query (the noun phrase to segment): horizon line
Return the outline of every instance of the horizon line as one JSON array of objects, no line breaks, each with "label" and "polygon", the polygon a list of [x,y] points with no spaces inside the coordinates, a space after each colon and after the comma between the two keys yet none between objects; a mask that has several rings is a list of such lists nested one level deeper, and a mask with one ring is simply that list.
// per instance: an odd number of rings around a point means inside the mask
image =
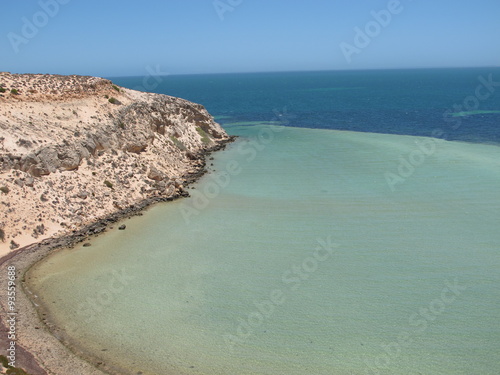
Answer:
[{"label": "horizon line", "polygon": [[[306,70],[273,70],[251,71],[225,72],[184,73],[167,73],[161,76],[186,76],[209,75],[220,75],[243,74],[265,74],[288,73],[340,72],[350,72],[373,71],[390,71],[413,70],[429,70],[462,69],[482,69],[491,68],[496,69],[500,68],[500,65],[486,65],[482,66],[455,66],[415,67],[398,67],[370,68],[338,69],[328,69]],[[74,76],[86,76],[110,79],[113,78],[126,78],[143,77],[144,75],[131,74],[129,75],[102,75],[80,74],[40,73],[33,73],[29,72],[19,73],[15,73],[7,71],[0,71],[0,73],[15,74],[51,75]]]}]

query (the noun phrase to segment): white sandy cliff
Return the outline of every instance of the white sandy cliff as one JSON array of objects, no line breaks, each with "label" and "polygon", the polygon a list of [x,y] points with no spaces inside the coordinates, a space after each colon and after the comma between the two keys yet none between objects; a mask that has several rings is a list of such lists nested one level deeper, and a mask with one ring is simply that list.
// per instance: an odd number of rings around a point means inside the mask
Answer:
[{"label": "white sandy cliff", "polygon": [[181,99],[163,95],[139,92],[115,86],[108,80],[94,77],[39,75],[16,75],[0,72],[0,187],[0,255],[4,255],[12,249],[51,237],[70,233],[111,213],[152,197],[172,197],[184,194],[183,187],[186,177],[203,169],[203,152],[226,142],[229,138],[222,128],[216,123],[203,106]]}]

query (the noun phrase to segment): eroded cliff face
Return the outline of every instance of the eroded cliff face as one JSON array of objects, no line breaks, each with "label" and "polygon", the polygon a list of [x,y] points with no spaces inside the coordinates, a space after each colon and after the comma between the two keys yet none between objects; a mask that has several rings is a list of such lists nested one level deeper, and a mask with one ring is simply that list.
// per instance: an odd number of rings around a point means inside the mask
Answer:
[{"label": "eroded cliff face", "polygon": [[153,196],[173,197],[183,194],[183,185],[188,177],[204,167],[203,153],[228,141],[229,137],[203,106],[181,99],[163,95],[139,92],[115,86],[111,81],[94,77],[39,75],[15,75],[0,72],[0,149],[0,253],[52,236],[70,232],[111,213]]}]

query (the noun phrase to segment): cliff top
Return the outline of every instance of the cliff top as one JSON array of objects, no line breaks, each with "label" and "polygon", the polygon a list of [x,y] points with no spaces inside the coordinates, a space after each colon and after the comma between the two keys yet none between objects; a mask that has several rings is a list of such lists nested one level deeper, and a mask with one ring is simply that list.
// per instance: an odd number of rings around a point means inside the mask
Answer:
[{"label": "cliff top", "polygon": [[118,91],[110,80],[96,77],[72,75],[66,76],[60,75],[38,74],[13,74],[6,72],[0,72],[0,102],[9,100],[26,101],[66,100],[88,96],[103,95],[107,94],[109,95],[116,94]]}]

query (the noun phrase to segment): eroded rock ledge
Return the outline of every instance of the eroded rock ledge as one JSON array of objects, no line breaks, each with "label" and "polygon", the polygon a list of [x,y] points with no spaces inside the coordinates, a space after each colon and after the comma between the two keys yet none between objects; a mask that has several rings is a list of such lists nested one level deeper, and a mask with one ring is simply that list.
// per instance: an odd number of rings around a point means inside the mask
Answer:
[{"label": "eroded rock ledge", "polygon": [[55,235],[59,236],[76,231],[114,212],[126,209],[144,200],[153,198],[168,199],[187,194],[184,189],[185,182],[204,171],[204,154],[220,147],[231,139],[201,105],[170,96],[140,92],[116,86],[109,80],[93,77],[41,75],[0,73],[0,177],[0,252],[26,245]]}]

